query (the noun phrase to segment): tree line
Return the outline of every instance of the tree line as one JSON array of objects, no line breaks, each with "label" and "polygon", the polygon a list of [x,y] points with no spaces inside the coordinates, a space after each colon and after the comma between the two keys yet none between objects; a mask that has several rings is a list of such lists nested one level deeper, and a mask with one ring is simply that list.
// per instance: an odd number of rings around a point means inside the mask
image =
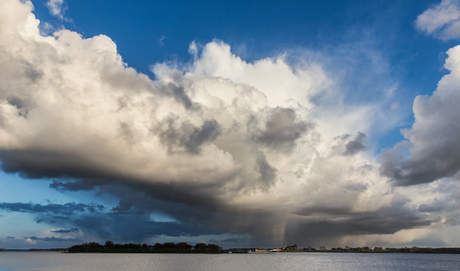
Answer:
[{"label": "tree line", "polygon": [[[213,254],[233,252],[234,253],[247,253],[249,249],[244,248],[224,250],[217,245],[213,244],[198,243],[193,246],[184,242],[177,243],[167,242],[162,244],[158,243],[154,245],[140,244],[128,243],[130,244],[119,244],[108,241],[103,245],[95,242],[85,243],[81,245],[75,245],[67,249],[69,253],[95,252],[104,253],[208,253]],[[388,248],[376,247],[372,248],[368,247],[333,247],[329,249],[321,245],[318,249],[310,246],[302,249],[292,248],[287,248],[281,252],[324,252],[347,253],[426,253],[449,254],[460,254],[460,248],[452,247],[439,248],[421,247]],[[250,249],[253,253],[256,249]]]},{"label": "tree line", "polygon": [[128,243],[130,244],[122,244],[114,243],[111,241],[107,241],[104,245],[94,242],[85,243],[81,245],[75,245],[69,248],[68,251],[70,253],[93,252],[106,253],[204,253],[217,254],[223,252],[219,246],[214,244],[197,243],[195,246],[190,245],[184,242],[176,243],[170,242],[162,243],[164,244],[157,243],[153,245]]}]

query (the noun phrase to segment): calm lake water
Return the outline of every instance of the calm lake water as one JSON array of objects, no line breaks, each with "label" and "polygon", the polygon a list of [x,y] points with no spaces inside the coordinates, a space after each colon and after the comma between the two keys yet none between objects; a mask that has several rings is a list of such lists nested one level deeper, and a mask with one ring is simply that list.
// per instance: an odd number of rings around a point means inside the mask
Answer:
[{"label": "calm lake water", "polygon": [[0,270],[25,270],[29,271],[40,270],[52,271],[57,270],[63,271],[72,270],[159,270],[214,270],[218,271],[229,270],[287,270],[291,271],[298,270],[460,270],[460,255],[442,254],[438,255],[424,254],[360,254],[348,253],[344,254],[336,253],[281,253],[259,254],[224,254],[216,255],[196,254],[192,255],[188,254],[69,254],[50,252],[0,252]]}]

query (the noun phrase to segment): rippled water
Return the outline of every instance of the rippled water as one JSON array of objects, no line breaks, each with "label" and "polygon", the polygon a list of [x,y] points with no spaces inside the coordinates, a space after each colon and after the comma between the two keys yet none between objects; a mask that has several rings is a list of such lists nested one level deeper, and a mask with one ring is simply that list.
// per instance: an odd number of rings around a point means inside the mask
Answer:
[{"label": "rippled water", "polygon": [[0,252],[0,270],[26,270],[30,271],[37,270],[58,270],[62,271],[73,270],[193,270],[214,270],[218,271],[231,270],[287,270],[291,271],[298,270],[460,270],[460,255],[442,254],[437,255],[425,254],[394,254],[322,253],[278,253],[256,254],[223,254],[217,255],[193,254],[70,254],[50,252]]}]

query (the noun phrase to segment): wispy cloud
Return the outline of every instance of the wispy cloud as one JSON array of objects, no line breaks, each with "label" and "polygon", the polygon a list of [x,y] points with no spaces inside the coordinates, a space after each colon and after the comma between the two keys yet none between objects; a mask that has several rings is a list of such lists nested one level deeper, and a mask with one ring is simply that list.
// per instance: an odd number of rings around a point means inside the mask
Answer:
[{"label": "wispy cloud", "polygon": [[59,215],[70,216],[77,212],[88,212],[93,213],[104,208],[102,205],[98,205],[94,204],[89,205],[81,203],[54,204],[43,205],[39,204],[27,203],[10,203],[2,202],[0,205],[0,210],[14,212],[33,213],[38,214],[51,213],[54,215]]},{"label": "wispy cloud", "polygon": [[416,27],[421,31],[440,39],[447,40],[452,39],[456,39],[460,38],[460,0],[442,0],[440,3],[431,7],[417,17],[416,23]]},{"label": "wispy cloud", "polygon": [[53,242],[67,242],[71,241],[72,242],[77,242],[82,240],[71,238],[61,238],[53,237],[55,236],[49,237],[39,238],[35,236],[30,236],[32,237],[26,237],[24,238],[30,240],[34,241],[38,241]]},{"label": "wispy cloud", "polygon": [[48,1],[46,4],[47,8],[48,7],[50,14],[62,20],[66,19],[65,18],[64,15],[65,14],[66,6],[64,2],[64,0],[48,0]]},{"label": "wispy cloud", "polygon": [[164,35],[162,35],[159,40],[159,46],[162,47],[164,46],[164,42],[166,38]]},{"label": "wispy cloud", "polygon": [[67,233],[75,233],[80,231],[76,228],[72,228],[70,229],[66,229],[54,230],[50,232],[57,233],[62,233],[60,234],[64,233],[66,234]]}]

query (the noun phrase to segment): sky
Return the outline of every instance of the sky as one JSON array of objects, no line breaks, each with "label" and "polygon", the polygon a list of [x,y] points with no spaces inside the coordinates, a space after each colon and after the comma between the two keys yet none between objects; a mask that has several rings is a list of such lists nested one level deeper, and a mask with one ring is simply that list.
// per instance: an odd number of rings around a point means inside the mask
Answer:
[{"label": "sky", "polygon": [[280,247],[284,244],[302,247],[374,246],[391,247],[418,246],[445,247],[460,246],[460,144],[460,46],[460,0],[350,1],[173,1],[1,0],[0,10],[0,248],[44,248],[65,247],[86,242],[147,243],[168,242],[213,243],[223,247]]}]

